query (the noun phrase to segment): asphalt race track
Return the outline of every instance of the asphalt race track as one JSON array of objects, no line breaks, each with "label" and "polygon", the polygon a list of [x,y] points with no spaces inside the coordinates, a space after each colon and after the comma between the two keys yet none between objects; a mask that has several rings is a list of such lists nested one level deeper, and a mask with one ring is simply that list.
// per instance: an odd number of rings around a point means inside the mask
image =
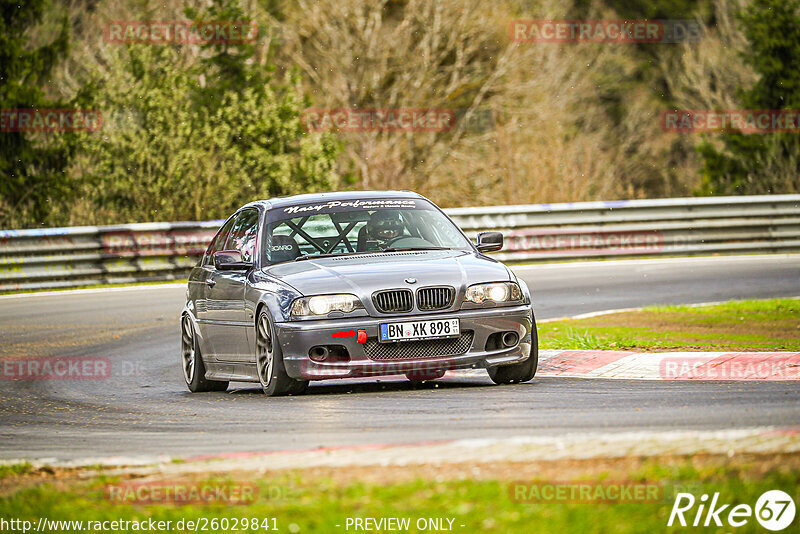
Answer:
[{"label": "asphalt race track", "polygon": [[[538,378],[527,384],[496,387],[486,377],[452,378],[416,386],[400,378],[377,381],[330,381],[313,385],[306,396],[268,399],[250,383],[223,393],[190,394],[185,388],[179,362],[179,317],[185,289],[175,286],[141,287],[0,298],[1,357],[46,356],[103,356],[112,360],[112,376],[105,380],[0,382],[0,458],[69,459],[116,456],[190,456],[225,452],[302,449],[325,446],[469,438],[547,435],[589,431],[664,429],[710,429],[761,426],[800,427],[800,382],[664,382]],[[531,287],[538,319],[652,304],[685,303],[800,295],[800,254],[555,264],[517,267],[516,271]]]}]

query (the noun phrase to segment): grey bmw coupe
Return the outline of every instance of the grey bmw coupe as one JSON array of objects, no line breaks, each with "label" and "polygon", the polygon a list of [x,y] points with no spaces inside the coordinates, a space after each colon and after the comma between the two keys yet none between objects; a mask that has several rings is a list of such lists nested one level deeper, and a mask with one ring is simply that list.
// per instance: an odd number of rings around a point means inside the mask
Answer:
[{"label": "grey bmw coupe", "polygon": [[237,210],[222,226],[189,277],[186,304],[181,316],[182,364],[186,384],[191,392],[225,390],[230,382],[259,382],[267,396],[303,393],[311,380],[392,375],[404,375],[412,381],[435,380],[452,369],[485,368],[495,384],[531,381],[537,369],[538,343],[529,290],[505,265],[483,254],[503,248],[503,236],[498,232],[479,233],[476,246],[435,204],[415,193],[386,191],[310,194],[252,202]]}]

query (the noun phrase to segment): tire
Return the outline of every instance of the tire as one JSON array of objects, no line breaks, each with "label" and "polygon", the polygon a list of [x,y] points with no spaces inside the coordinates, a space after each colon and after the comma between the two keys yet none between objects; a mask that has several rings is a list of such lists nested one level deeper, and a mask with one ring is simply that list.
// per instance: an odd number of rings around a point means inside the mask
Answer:
[{"label": "tire", "polygon": [[418,382],[434,380],[444,377],[445,371],[437,371],[435,372],[430,372],[426,373],[418,372],[411,372],[406,374],[407,379],[413,382]]},{"label": "tire", "polygon": [[529,358],[522,362],[515,364],[488,368],[487,371],[491,380],[497,384],[507,384],[527,382],[534,378],[538,365],[538,337],[535,320],[532,317],[531,344],[531,352]]},{"label": "tire", "polygon": [[266,310],[262,309],[257,317],[256,326],[256,364],[259,381],[265,394],[269,396],[299,395],[305,392],[309,381],[296,380],[288,376],[285,369],[282,352],[280,344],[276,342],[272,320]]},{"label": "tire", "polygon": [[206,370],[203,361],[193,324],[188,315],[184,315],[181,321],[182,338],[181,345],[181,353],[183,373],[187,387],[192,392],[226,391],[228,386],[228,381],[222,381],[210,380],[205,378]]}]

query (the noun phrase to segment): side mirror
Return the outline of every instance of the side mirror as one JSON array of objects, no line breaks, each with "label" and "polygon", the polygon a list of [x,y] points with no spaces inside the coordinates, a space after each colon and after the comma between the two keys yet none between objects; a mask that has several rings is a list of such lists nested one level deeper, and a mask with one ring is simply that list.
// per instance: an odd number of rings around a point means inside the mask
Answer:
[{"label": "side mirror", "polygon": [[504,242],[503,234],[501,232],[493,231],[479,233],[477,237],[477,248],[479,252],[492,252],[502,249]]},{"label": "side mirror", "polygon": [[240,251],[230,250],[218,251],[213,254],[213,259],[214,265],[217,270],[228,271],[245,271],[249,269],[254,265],[250,262],[245,262],[242,257]]}]

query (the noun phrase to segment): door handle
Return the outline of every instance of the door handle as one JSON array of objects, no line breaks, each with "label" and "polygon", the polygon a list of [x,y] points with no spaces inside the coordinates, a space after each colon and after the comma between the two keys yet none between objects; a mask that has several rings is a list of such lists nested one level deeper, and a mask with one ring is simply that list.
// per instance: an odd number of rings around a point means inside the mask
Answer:
[{"label": "door handle", "polygon": [[213,288],[215,286],[216,282],[213,278],[210,278],[206,280],[206,283],[209,288]]}]

